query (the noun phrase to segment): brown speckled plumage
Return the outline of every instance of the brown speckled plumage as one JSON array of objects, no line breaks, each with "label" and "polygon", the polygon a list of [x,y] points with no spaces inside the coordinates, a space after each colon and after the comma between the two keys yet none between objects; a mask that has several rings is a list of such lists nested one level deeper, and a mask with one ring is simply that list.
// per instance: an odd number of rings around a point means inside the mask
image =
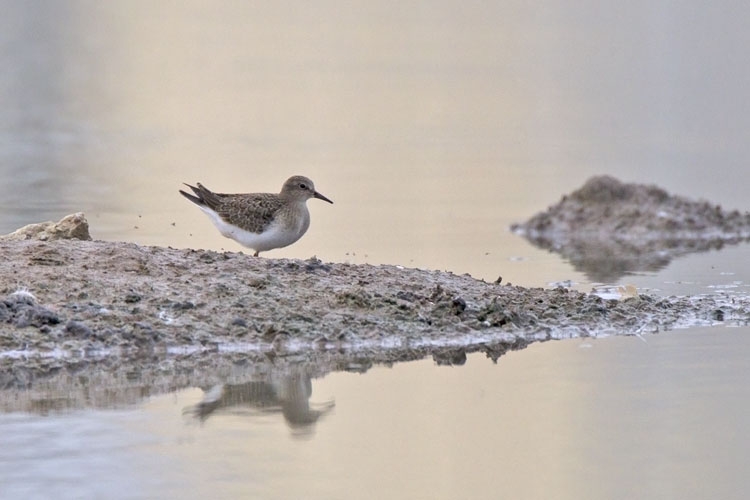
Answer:
[{"label": "brown speckled plumage", "polygon": [[215,211],[222,219],[247,231],[255,233],[262,233],[274,219],[275,214],[285,205],[278,194],[266,193],[233,194],[215,193],[209,190],[199,182],[196,187],[188,185],[198,197],[198,201],[190,199],[198,204],[202,204]]}]

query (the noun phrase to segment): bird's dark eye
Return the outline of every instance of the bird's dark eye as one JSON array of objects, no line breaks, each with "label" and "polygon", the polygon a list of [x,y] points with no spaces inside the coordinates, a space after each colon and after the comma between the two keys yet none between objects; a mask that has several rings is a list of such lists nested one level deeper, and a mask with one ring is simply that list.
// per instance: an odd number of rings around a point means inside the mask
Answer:
[{"label": "bird's dark eye", "polygon": [[305,183],[301,183],[299,186],[299,187],[304,190],[309,188],[307,186]]}]

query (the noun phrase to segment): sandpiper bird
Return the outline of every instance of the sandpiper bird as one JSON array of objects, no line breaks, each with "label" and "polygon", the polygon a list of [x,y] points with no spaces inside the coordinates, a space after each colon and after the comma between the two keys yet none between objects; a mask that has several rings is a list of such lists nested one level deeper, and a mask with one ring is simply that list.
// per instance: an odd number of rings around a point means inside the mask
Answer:
[{"label": "sandpiper bird", "polygon": [[258,256],[259,252],[288,246],[302,237],[309,227],[310,216],[305,202],[312,197],[333,203],[330,199],[315,191],[314,184],[309,178],[302,176],[292,176],[284,183],[279,194],[267,193],[233,194],[214,193],[199,183],[195,186],[186,184],[196,196],[181,190],[179,192],[205,212],[223,236],[230,238],[245,246],[255,250],[254,256]]}]

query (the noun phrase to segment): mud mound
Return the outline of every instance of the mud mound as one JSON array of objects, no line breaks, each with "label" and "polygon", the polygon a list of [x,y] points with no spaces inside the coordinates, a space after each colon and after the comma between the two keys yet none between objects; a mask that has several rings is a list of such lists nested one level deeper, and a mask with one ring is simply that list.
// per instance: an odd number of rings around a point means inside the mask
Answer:
[{"label": "mud mound", "polygon": [[523,223],[513,225],[511,229],[537,246],[560,254],[594,281],[613,282],[629,272],[654,271],[663,268],[675,257],[689,253],[721,248],[724,244],[734,244],[750,239],[750,213],[728,212],[717,205],[672,195],[657,186],[623,183],[608,175],[589,179],[582,188],[562,198],[561,201]]}]

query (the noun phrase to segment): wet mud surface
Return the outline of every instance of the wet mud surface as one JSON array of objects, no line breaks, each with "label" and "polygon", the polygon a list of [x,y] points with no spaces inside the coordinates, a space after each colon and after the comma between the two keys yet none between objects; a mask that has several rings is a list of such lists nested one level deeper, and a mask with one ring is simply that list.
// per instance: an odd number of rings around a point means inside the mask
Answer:
[{"label": "wet mud surface", "polygon": [[750,316],[745,303],[729,296],[666,298],[640,294],[614,301],[566,289],[533,289],[489,283],[464,275],[397,267],[325,263],[315,259],[293,260],[257,258],[243,254],[137,246],[133,244],[75,240],[45,241],[29,240],[0,243],[4,259],[0,266],[0,389],[25,390],[51,383],[71,384],[90,395],[89,381],[108,378],[110,384],[142,387],[145,379],[153,390],[184,384],[209,385],[217,375],[260,369],[286,370],[291,365],[306,364],[313,375],[336,370],[365,370],[374,363],[389,363],[431,356],[440,364],[461,364],[469,352],[483,351],[493,359],[535,341],[612,334],[646,334],[686,325],[731,322],[746,324]]},{"label": "wet mud surface", "polygon": [[[31,225],[0,239],[0,389],[14,394],[0,399],[5,410],[43,411],[73,407],[107,405],[190,386],[209,387],[218,384],[258,388],[272,380],[308,380],[333,371],[365,371],[374,365],[431,357],[439,364],[463,364],[468,353],[484,352],[491,360],[536,341],[604,335],[643,335],[686,326],[721,324],[747,325],[750,318],[749,299],[724,293],[691,297],[661,297],[624,289],[616,300],[562,288],[527,288],[483,281],[464,275],[383,265],[375,266],[255,257],[240,253],[139,246],[131,243],[91,241],[84,214],[74,214],[57,223]],[[675,199],[657,188],[623,185],[609,178],[596,178],[549,210],[515,229],[529,237],[552,238],[554,249],[576,249],[580,237],[598,241],[617,240],[616,251],[610,247],[601,259],[608,262],[623,254],[638,260],[654,248],[687,250],[673,241],[705,241],[697,234],[711,234],[722,241],[744,238],[748,215],[725,214],[718,208]],[[649,203],[642,198],[661,200],[662,211],[682,210],[684,225],[644,215]],[[613,210],[618,200],[639,207]],[[612,227],[613,211],[623,220]]]}]

